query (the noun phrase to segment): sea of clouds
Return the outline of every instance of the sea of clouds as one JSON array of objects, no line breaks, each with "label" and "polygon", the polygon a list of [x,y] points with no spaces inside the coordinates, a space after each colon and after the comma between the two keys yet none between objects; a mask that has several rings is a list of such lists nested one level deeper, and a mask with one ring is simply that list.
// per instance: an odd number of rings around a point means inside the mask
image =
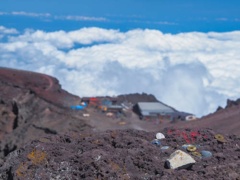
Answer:
[{"label": "sea of clouds", "polygon": [[0,26],[0,66],[34,71],[48,74],[58,78],[63,88],[72,93],[81,96],[114,95],[126,93],[144,92],[153,94],[161,101],[181,111],[189,112],[200,116],[205,115],[216,110],[217,106],[225,106],[227,99],[235,99],[240,97],[240,31],[221,33],[210,32],[206,33],[194,32],[174,34],[164,34],[160,31],[147,29],[137,29],[125,32],[112,29],[103,29],[94,27],[90,28],[84,28],[68,32],[64,31],[46,32],[39,30],[26,30],[22,32],[12,29]]}]

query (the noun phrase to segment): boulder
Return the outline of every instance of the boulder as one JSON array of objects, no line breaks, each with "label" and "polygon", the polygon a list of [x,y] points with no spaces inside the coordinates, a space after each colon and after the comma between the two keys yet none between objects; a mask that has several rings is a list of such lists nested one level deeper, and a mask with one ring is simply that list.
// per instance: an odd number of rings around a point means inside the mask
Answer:
[{"label": "boulder", "polygon": [[168,168],[173,169],[180,169],[187,168],[196,163],[196,161],[188,154],[180,150],[176,150],[175,152],[171,154],[169,158],[166,160],[166,164]]}]

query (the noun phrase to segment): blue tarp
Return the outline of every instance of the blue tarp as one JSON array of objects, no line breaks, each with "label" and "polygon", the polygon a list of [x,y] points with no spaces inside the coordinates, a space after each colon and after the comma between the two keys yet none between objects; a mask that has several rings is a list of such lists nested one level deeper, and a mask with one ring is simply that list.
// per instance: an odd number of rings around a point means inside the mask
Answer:
[{"label": "blue tarp", "polygon": [[105,99],[101,101],[101,104],[107,106],[111,106],[112,104],[112,102],[110,100],[106,99]]},{"label": "blue tarp", "polygon": [[85,109],[85,108],[87,105],[87,103],[83,103],[83,105],[77,105],[71,106],[71,109],[76,110],[81,110]]}]

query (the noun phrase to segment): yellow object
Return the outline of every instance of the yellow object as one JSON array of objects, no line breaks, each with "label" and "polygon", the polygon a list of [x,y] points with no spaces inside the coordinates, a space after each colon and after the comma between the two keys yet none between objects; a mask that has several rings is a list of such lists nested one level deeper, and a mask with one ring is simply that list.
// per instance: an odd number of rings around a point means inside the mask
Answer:
[{"label": "yellow object", "polygon": [[21,163],[17,169],[16,172],[17,177],[23,177],[25,174],[27,170],[27,166],[28,167],[26,163]]},{"label": "yellow object", "polygon": [[99,106],[99,110],[100,108],[101,110],[106,112],[107,111],[107,107],[105,106]]},{"label": "yellow object", "polygon": [[46,159],[46,155],[47,155],[45,152],[38,150],[35,149],[27,155],[27,158],[32,161],[32,163],[36,165],[37,164],[41,163],[42,162]]},{"label": "yellow object", "polygon": [[191,152],[197,151],[195,150],[197,149],[196,146],[191,145],[187,147],[187,150]]},{"label": "yellow object", "polygon": [[122,121],[117,124],[121,125],[125,125],[127,123],[123,121]]},{"label": "yellow object", "polygon": [[203,156],[201,154],[201,153],[194,151],[196,152],[192,152],[192,155],[199,157]]},{"label": "yellow object", "polygon": [[214,136],[215,138],[216,139],[220,142],[226,142],[226,141],[223,135],[219,134],[217,134]]}]

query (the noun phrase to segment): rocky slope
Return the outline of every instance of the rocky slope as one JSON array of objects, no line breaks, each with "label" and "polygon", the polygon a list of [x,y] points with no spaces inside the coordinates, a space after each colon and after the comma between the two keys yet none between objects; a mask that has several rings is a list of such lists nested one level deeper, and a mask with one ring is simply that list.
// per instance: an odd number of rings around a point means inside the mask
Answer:
[{"label": "rocky slope", "polygon": [[66,111],[65,106],[69,106],[70,102],[79,101],[78,97],[70,94],[63,90],[61,88],[56,79],[49,76],[43,75],[36,73],[1,68],[0,71],[0,158],[5,156],[10,152],[20,147],[25,143],[46,134],[60,134],[71,131],[80,131],[90,129],[90,126],[77,116],[69,111]]},{"label": "rocky slope", "polygon": [[[109,118],[96,108],[88,108],[82,111],[71,110],[70,106],[79,104],[80,98],[65,91],[61,87],[57,79],[43,74],[4,68],[0,68],[0,179],[100,179],[207,179],[239,179],[240,153],[239,147],[240,123],[239,119],[240,109],[239,101],[228,101],[227,108],[220,108],[214,113],[195,121],[189,122],[177,121],[173,123],[169,121],[140,121],[137,115],[130,110],[123,116],[116,118]],[[165,160],[177,149],[182,149],[182,144],[195,144],[200,150],[209,150],[214,155],[210,158],[193,157],[197,163],[187,169],[177,170],[168,169],[165,164]],[[153,95],[143,94],[130,94],[117,96],[119,104],[126,101],[133,105],[140,101],[154,102],[158,100]],[[151,143],[158,131],[163,132],[166,136],[159,146]],[[220,142],[213,137],[217,133],[225,133],[226,142]],[[83,117],[83,113],[88,113],[91,117]],[[163,146],[170,146],[167,150],[160,149]]]},{"label": "rocky slope", "polygon": [[[104,131],[110,129],[144,129],[147,131],[151,131],[155,130],[161,125],[139,121],[138,116],[130,112],[129,117],[113,118],[108,118],[102,113],[94,108],[89,108],[83,111],[79,111],[71,110],[70,106],[75,105],[80,103],[80,97],[70,94],[62,89],[57,79],[44,74],[5,68],[0,68],[0,159],[4,157],[13,151],[23,146],[27,142],[38,138],[48,134],[63,134],[67,132],[95,131]],[[133,94],[131,95],[127,95],[127,99],[135,101],[140,100],[156,101],[156,99],[153,95],[141,94]],[[91,113],[91,118],[84,118],[82,113]],[[124,100],[120,95],[119,102]]]},{"label": "rocky slope", "polygon": [[[103,131],[111,129],[143,129],[147,131],[153,131],[165,126],[162,124],[149,123],[144,121],[139,121],[139,117],[132,112],[128,112],[129,116],[117,118],[108,118],[101,112],[93,108],[89,108],[83,111],[75,111],[70,109],[70,105],[75,105],[80,103],[80,97],[71,94],[63,90],[56,78],[43,74],[13,69],[4,68],[0,68],[0,158],[2,158],[12,151],[21,147],[25,143],[31,140],[38,138],[47,134],[63,134],[71,131],[75,132],[88,131]],[[131,94],[129,95],[123,95],[118,97],[118,102],[120,103],[126,100],[133,103],[140,101],[157,101],[153,95],[143,94]],[[82,113],[87,113],[91,114],[91,118],[84,118]]]},{"label": "rocky slope", "polygon": [[[62,136],[49,136],[27,144],[22,148],[9,154],[5,160],[4,164],[0,169],[0,178],[5,179],[77,179],[144,179],[164,179],[168,180],[183,179],[190,179],[194,180],[199,179],[233,179],[235,180],[240,179],[240,137],[235,135],[227,136],[224,137],[225,142],[218,141],[215,137],[216,132],[209,130],[198,130],[198,131],[187,129],[166,129],[162,132],[166,138],[161,140],[156,144],[151,142],[155,139],[155,133],[135,130],[120,130],[108,131],[100,133],[80,134],[75,133]],[[166,161],[172,153],[177,150],[181,150],[194,158],[196,163],[185,168],[171,169],[167,166]],[[209,156],[200,155],[192,153],[186,150],[183,145],[190,143],[196,145],[197,149],[195,152],[209,151],[213,155]]]},{"label": "rocky slope", "polygon": [[205,116],[200,119],[196,121],[188,122],[182,122],[178,123],[177,127],[187,128],[185,127],[198,128],[208,128],[208,127],[225,134],[235,134],[240,135],[240,99],[236,100],[237,101],[228,100],[225,108],[220,108],[215,112],[206,116]]}]

